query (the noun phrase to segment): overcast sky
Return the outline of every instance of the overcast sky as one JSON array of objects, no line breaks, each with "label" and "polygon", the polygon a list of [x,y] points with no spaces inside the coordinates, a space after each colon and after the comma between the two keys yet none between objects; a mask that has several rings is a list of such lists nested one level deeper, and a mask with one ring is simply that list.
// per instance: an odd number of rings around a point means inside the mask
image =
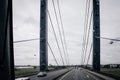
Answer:
[{"label": "overcast sky", "polygon": [[[86,0],[59,0],[60,4],[61,13],[62,17],[65,34],[67,45],[69,58],[70,60],[70,64],[81,64],[82,48],[82,41],[84,28],[85,8],[85,4]],[[39,38],[40,28],[40,0],[13,0],[13,15],[14,37],[14,41],[24,40],[29,39]],[[120,16],[119,18],[120,10],[120,0],[100,0],[100,18],[101,36],[104,37],[116,39],[120,39]],[[20,43],[15,43],[14,46],[15,64],[18,65],[39,65],[39,42],[37,39],[36,41],[32,41]],[[120,63],[120,42],[114,42],[113,44],[109,44],[110,42],[110,40],[105,40],[101,39],[101,64]],[[61,58],[56,44],[54,36],[53,31],[50,24],[48,19],[48,40],[59,63],[60,64],[62,64]],[[59,42],[60,44],[60,39],[58,31],[58,27],[55,19],[55,15],[53,9],[52,0],[48,0],[48,9],[50,12],[51,16],[55,29]],[[54,66],[55,62],[54,59],[49,49],[48,52],[48,56],[49,64],[53,64]],[[63,50],[61,44],[60,46],[62,51],[62,55],[63,54]],[[89,64],[91,64],[92,58],[91,56]],[[56,1],[56,0],[55,1],[55,4],[57,8]],[[90,37],[92,38],[91,35],[90,33]],[[89,51],[89,46],[88,49]]]}]

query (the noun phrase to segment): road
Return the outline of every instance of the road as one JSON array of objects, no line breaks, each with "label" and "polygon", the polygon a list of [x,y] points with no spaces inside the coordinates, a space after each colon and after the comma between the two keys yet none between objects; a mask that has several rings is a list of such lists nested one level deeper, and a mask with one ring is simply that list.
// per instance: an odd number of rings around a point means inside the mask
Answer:
[{"label": "road", "polygon": [[[95,76],[92,75],[83,69],[81,68],[75,68],[73,69],[58,79],[56,80],[96,80]],[[61,69],[63,70],[51,71],[53,72],[48,72],[46,77],[37,77],[37,75],[31,76],[30,75],[30,80],[52,80],[58,76],[68,71],[67,69]],[[97,80],[98,80],[98,79],[97,78]]]},{"label": "road", "polygon": [[81,68],[75,68],[73,69],[69,72],[60,78],[56,80],[99,80],[99,79],[89,73],[85,70]]},{"label": "road", "polygon": [[59,76],[64,73],[68,71],[68,69],[61,69],[63,70],[58,70],[49,72],[48,71],[47,76],[43,77],[37,77],[37,75],[31,76],[30,75],[30,80],[52,80],[58,76]]},{"label": "road", "polygon": [[100,80],[98,79],[94,76],[85,70],[81,68],[73,68],[72,70],[68,72],[67,71],[69,70],[65,69],[60,70],[49,72],[48,72],[46,77],[37,77],[37,75],[31,76],[30,75],[30,80],[52,80],[58,76],[66,72],[67,72],[66,74],[62,76],[55,80]]}]

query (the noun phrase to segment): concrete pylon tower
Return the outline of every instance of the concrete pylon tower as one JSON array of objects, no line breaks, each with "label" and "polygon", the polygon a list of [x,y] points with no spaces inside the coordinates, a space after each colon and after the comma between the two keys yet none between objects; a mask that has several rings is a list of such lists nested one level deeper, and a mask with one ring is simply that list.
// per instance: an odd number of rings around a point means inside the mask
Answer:
[{"label": "concrete pylon tower", "polygon": [[93,0],[93,70],[96,71],[100,71],[100,38],[96,38],[99,37],[100,37],[100,8],[99,10],[100,5],[99,0]]},{"label": "concrete pylon tower", "polygon": [[40,11],[40,74],[39,72],[38,76],[42,76],[46,75],[46,71],[48,66],[48,48],[47,44],[48,36],[47,31],[48,33],[47,28],[47,0],[41,0]]}]

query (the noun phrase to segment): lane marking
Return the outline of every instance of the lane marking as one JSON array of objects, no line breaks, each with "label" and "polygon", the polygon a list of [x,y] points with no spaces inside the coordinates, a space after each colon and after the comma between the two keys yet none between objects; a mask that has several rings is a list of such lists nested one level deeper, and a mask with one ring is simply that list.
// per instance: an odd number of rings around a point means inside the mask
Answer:
[{"label": "lane marking", "polygon": [[59,80],[63,80],[72,70],[70,71],[61,77]]},{"label": "lane marking", "polygon": [[87,78],[89,78],[89,75],[87,75]]}]

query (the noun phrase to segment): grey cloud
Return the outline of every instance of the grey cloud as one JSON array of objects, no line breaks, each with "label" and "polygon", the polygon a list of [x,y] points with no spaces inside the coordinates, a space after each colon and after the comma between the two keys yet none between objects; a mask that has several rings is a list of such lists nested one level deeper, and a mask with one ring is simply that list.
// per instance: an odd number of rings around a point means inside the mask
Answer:
[{"label": "grey cloud", "polygon": [[[70,59],[71,64],[80,64],[81,56],[82,43],[84,24],[84,20],[85,4],[85,0],[58,0],[60,1],[60,5],[63,22],[66,38],[66,42],[67,42]],[[13,8],[14,36],[14,40],[22,40],[26,39],[37,38],[39,37],[39,33],[40,15],[40,0],[14,0],[13,3]],[[101,0],[101,16],[101,36],[111,38],[115,38],[119,39],[120,33],[119,34],[120,28],[120,22],[119,24],[120,19],[119,17],[120,11],[119,6],[120,8],[120,1],[118,0]],[[32,59],[33,54],[35,54],[39,55],[39,41],[35,42],[34,41],[32,42],[22,43],[18,44],[14,44],[15,48],[15,64],[33,64],[30,62],[34,62],[35,61],[38,66],[39,63],[39,59],[38,61],[39,56],[37,56],[37,58],[32,60],[31,57]],[[102,64],[109,63],[120,63],[119,60],[120,62],[119,55],[120,57],[119,50],[119,42],[114,42],[114,44],[110,45],[109,42],[111,41],[107,40],[101,40],[101,58]],[[56,56],[59,61],[61,61],[61,60],[56,44],[53,32],[50,24],[48,24],[48,29],[49,37],[48,39]],[[51,1],[52,0],[48,0],[49,2],[49,8],[54,25],[58,39],[60,40],[58,31],[58,27],[55,20],[55,16],[53,11],[53,7]],[[49,64],[55,64],[55,62],[53,60],[53,58],[50,51],[48,51],[49,59]],[[91,56],[89,64],[90,63],[91,65],[92,58]],[[26,59],[25,56],[29,56],[28,57],[29,60]],[[62,50],[61,44],[60,46],[61,50]],[[58,63],[62,64],[61,62]],[[24,62],[22,61],[23,59],[24,61]]]}]

